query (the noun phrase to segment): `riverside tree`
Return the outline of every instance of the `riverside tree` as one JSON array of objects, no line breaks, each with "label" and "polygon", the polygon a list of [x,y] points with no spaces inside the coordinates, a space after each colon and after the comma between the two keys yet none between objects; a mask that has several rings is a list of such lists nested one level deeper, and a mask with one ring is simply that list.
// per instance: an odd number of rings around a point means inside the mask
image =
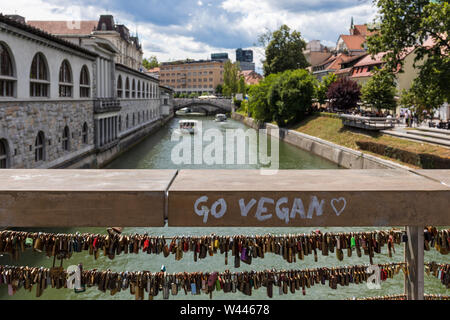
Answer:
[{"label": "riverside tree", "polygon": [[223,75],[224,82],[222,91],[225,96],[231,96],[237,93],[238,92],[239,78],[239,71],[240,69],[239,62],[232,63],[230,60],[227,60],[224,65],[224,77]]},{"label": "riverside tree", "polygon": [[269,95],[270,89],[275,80],[279,77],[277,74],[272,74],[262,79],[259,84],[251,85],[248,92],[249,93],[248,112],[257,120],[264,122],[269,122],[273,121],[273,113],[269,103]]},{"label": "riverside tree", "polygon": [[395,76],[392,72],[388,72],[385,68],[381,69],[376,69],[373,75],[367,83],[363,87],[361,91],[361,100],[367,104],[379,110],[386,109],[395,110],[396,106],[395,96],[396,94]]},{"label": "riverside tree", "polygon": [[327,93],[327,97],[330,101],[331,107],[335,109],[345,110],[349,109],[356,108],[361,95],[360,87],[356,82],[346,78],[342,78],[330,85],[329,89]]},{"label": "riverside tree", "polygon": [[282,25],[280,28],[272,33],[268,32],[259,37],[259,42],[263,44],[267,43],[265,50],[265,55],[266,59],[263,64],[264,74],[266,77],[270,74],[279,73],[288,70],[300,69],[305,68],[309,65],[303,53],[306,47],[306,43],[302,37],[300,32],[295,30],[291,32],[291,29],[286,25]]},{"label": "riverside tree", "polygon": [[327,94],[328,90],[332,83],[336,82],[337,81],[337,77],[334,73],[330,73],[330,74],[324,77],[323,77],[321,81],[316,83],[316,91],[315,96],[318,101],[320,104],[324,104],[326,99],[327,99]]},{"label": "riverside tree", "polygon": [[307,71],[303,69],[297,70],[288,70],[280,74],[274,81],[270,88],[268,97],[270,109],[273,116],[273,119],[280,127],[284,127],[292,123],[299,121],[304,118],[307,113],[311,111],[312,101],[314,94],[314,86],[315,78]]},{"label": "riverside tree", "polygon": [[415,67],[419,68],[419,73],[410,90],[409,97],[415,96],[414,100],[419,101],[429,110],[440,106],[446,101],[450,101],[450,48],[450,42],[448,36],[450,28],[450,6],[449,1],[429,0],[412,0],[408,1],[398,0],[374,0],[375,5],[379,8],[379,16],[375,21],[379,29],[378,35],[368,37],[368,47],[371,54],[386,52],[383,58],[389,70],[403,72],[403,57],[409,48],[415,48]]}]

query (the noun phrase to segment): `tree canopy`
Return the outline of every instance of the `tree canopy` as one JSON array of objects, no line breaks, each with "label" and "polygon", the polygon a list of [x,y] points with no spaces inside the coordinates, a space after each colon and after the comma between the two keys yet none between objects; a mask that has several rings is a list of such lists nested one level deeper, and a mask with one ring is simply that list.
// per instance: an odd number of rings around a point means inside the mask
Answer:
[{"label": "tree canopy", "polygon": [[342,78],[332,84],[331,85],[327,93],[327,97],[330,101],[331,107],[337,109],[344,110],[356,108],[361,94],[360,90],[360,86],[356,82],[346,78]]},{"label": "tree canopy", "polygon": [[303,53],[303,52],[306,47],[306,43],[302,37],[300,32],[295,30],[291,32],[291,29],[286,25],[282,25],[280,28],[272,33],[267,33],[260,36],[260,43],[268,43],[265,49],[265,55],[266,59],[263,64],[264,74],[266,76],[270,74],[282,72],[288,70],[292,70],[305,68],[309,65]]},{"label": "tree canopy", "polygon": [[328,90],[332,83],[336,82],[337,81],[337,77],[334,73],[330,73],[330,74],[322,78],[322,80],[316,84],[316,91],[315,96],[318,101],[320,104],[324,104],[326,99],[327,99],[327,94]]},{"label": "tree canopy", "polygon": [[450,29],[450,6],[449,1],[429,0],[373,0],[379,11],[379,15],[375,22],[379,27],[379,34],[368,37],[368,46],[370,54],[376,54],[382,52],[388,52],[383,58],[388,69],[394,71],[399,68],[399,72],[403,72],[403,58],[410,48],[415,48],[415,64],[419,69],[419,75],[414,81],[410,90],[412,95],[417,95],[416,99],[426,104],[429,109],[439,107],[444,101],[450,101],[450,42],[448,38],[448,33]]},{"label": "tree canopy", "polygon": [[361,99],[367,104],[379,110],[384,109],[388,109],[395,110],[396,106],[396,102],[395,98],[396,92],[395,77],[393,73],[389,72],[385,69],[378,70],[377,69],[367,83],[363,87],[361,91]]},{"label": "tree canopy", "polygon": [[159,63],[156,56],[152,56],[148,59],[144,58],[143,61],[143,66],[147,69],[152,69],[156,67],[159,67]]},{"label": "tree canopy", "polygon": [[230,96],[237,93],[238,92],[239,80],[239,71],[240,69],[239,62],[232,63],[230,60],[227,60],[224,65],[224,71],[223,76],[224,82],[222,90],[223,95],[228,96]]}]

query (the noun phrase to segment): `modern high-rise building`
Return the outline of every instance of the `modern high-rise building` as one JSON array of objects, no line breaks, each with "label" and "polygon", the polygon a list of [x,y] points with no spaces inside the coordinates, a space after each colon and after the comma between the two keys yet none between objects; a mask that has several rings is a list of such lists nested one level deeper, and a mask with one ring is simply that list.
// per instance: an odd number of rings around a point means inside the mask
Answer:
[{"label": "modern high-rise building", "polygon": [[242,48],[238,48],[236,51],[236,61],[239,62],[241,70],[243,71],[248,70],[255,71],[255,65],[253,62],[253,51],[251,50],[243,50]]},{"label": "modern high-rise building", "polygon": [[216,61],[225,61],[229,59],[228,54],[229,53],[212,53],[211,56],[211,60]]}]

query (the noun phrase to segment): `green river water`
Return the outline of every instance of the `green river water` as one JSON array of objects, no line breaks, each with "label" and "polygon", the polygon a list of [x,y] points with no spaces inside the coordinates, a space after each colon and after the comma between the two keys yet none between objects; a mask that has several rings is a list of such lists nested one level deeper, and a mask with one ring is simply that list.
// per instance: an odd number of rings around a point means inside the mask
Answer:
[{"label": "green river water", "polygon": [[[166,266],[167,272],[223,271],[227,269],[234,271],[278,269],[300,269],[362,264],[369,264],[368,256],[357,257],[356,253],[350,258],[346,256],[341,263],[333,254],[323,256],[319,253],[318,262],[314,262],[314,255],[306,256],[304,260],[293,264],[287,263],[279,256],[269,254],[263,259],[254,259],[251,265],[241,264],[241,268],[235,269],[231,255],[227,266],[224,262],[224,256],[219,254],[194,262],[193,254],[184,254],[182,260],[176,262],[173,254],[166,258],[162,255],[130,254],[116,256],[114,261],[102,255],[96,260],[86,252],[73,254],[70,260],[64,262],[64,267],[82,262],[84,270],[93,269],[105,270],[109,269],[116,272],[148,270],[154,272],[160,271],[162,265]],[[171,141],[172,132],[178,128],[178,118],[174,118],[166,126],[114,161],[105,169],[202,169],[206,168],[217,169],[240,169],[259,168],[259,165],[192,165],[176,166],[171,160],[171,151],[178,142]],[[278,290],[274,290],[274,299],[343,299],[355,297],[365,297],[396,294],[402,294],[404,289],[404,274],[401,272],[393,278],[383,282],[381,290],[370,290],[365,284],[359,285],[351,284],[347,287],[338,286],[338,290],[332,290],[326,285],[317,285],[306,290],[306,297],[299,290],[296,294],[278,295]],[[178,235],[207,235],[213,233],[221,235],[247,234],[251,235],[271,233],[278,234],[301,233],[310,233],[315,228],[165,228],[125,228],[124,233],[129,234],[138,233],[142,234],[171,236]],[[280,169],[337,169],[337,165],[280,141]],[[79,294],[70,289],[46,289],[40,299],[71,299],[76,300],[91,299],[135,299],[128,291],[123,291],[111,296],[92,287]],[[39,253],[27,250],[16,263],[7,256],[0,257],[0,265],[21,265],[51,267],[54,259],[46,257],[44,253]],[[266,291],[264,287],[254,291],[251,297],[238,293],[213,292],[213,299],[239,300],[250,299],[267,299]],[[223,132],[227,129],[247,129],[243,124],[229,119],[226,123],[217,123],[211,118],[198,118],[202,120],[203,129],[216,128]],[[404,260],[403,244],[395,247],[396,253],[392,258],[388,257],[387,246],[383,247],[382,254],[375,254],[374,263],[400,262]],[[448,290],[434,277],[425,275],[425,293],[430,294],[448,294]],[[106,228],[93,228],[37,229],[32,231],[63,233],[87,232],[92,233],[106,233]],[[13,296],[8,296],[7,286],[1,285],[0,290],[0,299],[35,299],[35,289],[31,292],[21,289]],[[441,255],[433,249],[425,254],[425,261],[449,263],[449,256]],[[372,230],[377,228],[319,228],[323,232],[344,232]],[[176,297],[170,295],[170,299],[190,299],[194,300],[209,299],[209,295],[186,295],[181,290]],[[154,299],[163,299],[161,293]],[[149,298],[147,293],[145,299]]]}]

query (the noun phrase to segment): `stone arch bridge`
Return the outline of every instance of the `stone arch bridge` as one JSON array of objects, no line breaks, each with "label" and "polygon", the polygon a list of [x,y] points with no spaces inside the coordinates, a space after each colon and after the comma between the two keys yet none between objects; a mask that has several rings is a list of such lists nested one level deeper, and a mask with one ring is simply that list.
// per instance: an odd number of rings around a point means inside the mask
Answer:
[{"label": "stone arch bridge", "polygon": [[200,109],[206,112],[207,114],[228,113],[232,111],[232,99],[218,98],[209,99],[191,98],[175,98],[174,101],[174,111],[177,111],[183,108],[187,107],[191,107],[196,109]]}]

